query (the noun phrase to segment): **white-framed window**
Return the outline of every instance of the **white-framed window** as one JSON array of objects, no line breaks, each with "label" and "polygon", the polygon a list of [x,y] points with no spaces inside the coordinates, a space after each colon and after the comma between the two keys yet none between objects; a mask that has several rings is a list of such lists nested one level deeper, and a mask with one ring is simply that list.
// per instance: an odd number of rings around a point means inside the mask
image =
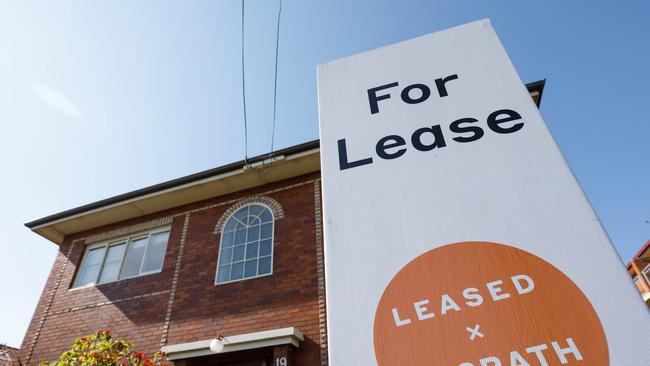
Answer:
[{"label": "white-framed window", "polygon": [[220,284],[269,275],[272,274],[273,254],[274,219],[273,214],[269,207],[259,203],[253,203],[239,209],[228,218],[222,232],[220,249],[215,283]]},{"label": "white-framed window", "polygon": [[646,281],[646,283],[650,284],[650,277],[649,279],[650,273],[650,265],[649,263],[642,271],[642,273]]},{"label": "white-framed window", "polygon": [[169,238],[170,228],[166,227],[107,242],[90,245],[87,247],[73,287],[79,287],[94,284],[101,284],[161,272]]}]

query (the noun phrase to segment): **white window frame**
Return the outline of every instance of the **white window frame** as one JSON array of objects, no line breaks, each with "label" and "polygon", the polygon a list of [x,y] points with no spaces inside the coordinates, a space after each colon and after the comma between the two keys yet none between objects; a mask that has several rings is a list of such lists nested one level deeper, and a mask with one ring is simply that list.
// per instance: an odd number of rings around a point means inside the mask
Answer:
[{"label": "white window frame", "polygon": [[[129,279],[158,273],[162,272],[166,256],[164,255],[160,269],[144,272],[142,271],[147,253],[149,249],[149,241],[147,241],[147,245],[144,252],[142,262],[140,263],[139,274],[127,277],[120,277],[123,269],[124,263],[128,254],[129,245],[132,241],[146,237],[150,238],[152,235],[168,231],[171,235],[171,227],[170,225],[143,232],[137,233],[108,241],[89,245],[86,246],[79,269],[75,275],[71,289],[90,287],[107,284]],[[100,266],[95,281],[82,285],[77,285],[78,276],[81,270],[85,266],[88,254],[92,250],[101,247],[105,247]],[[117,279],[104,282],[99,282],[105,265],[105,261],[110,247],[115,246],[123,243],[125,247],[119,266]],[[169,243],[169,236],[167,246]]]},{"label": "white window frame", "polygon": [[[218,251],[217,262],[214,285],[223,285],[237,282],[259,278],[273,275],[274,266],[275,242],[275,233],[276,219],[275,214],[269,206],[261,202],[250,202],[243,206],[239,207],[230,214],[224,223],[223,229],[221,233]],[[223,237],[225,233],[225,229],[228,223],[234,215],[242,209],[254,205],[258,205],[267,208],[272,216],[271,245],[271,268],[269,273],[248,277],[243,277],[238,279],[220,282],[218,282],[219,268],[221,264],[221,255],[220,255],[222,247]],[[246,248],[244,254],[244,263],[246,260],[246,252],[249,245],[245,245]],[[259,270],[259,262],[258,263],[258,272]],[[256,258],[259,260],[259,256]],[[232,260],[230,264],[232,265]],[[259,255],[259,249],[258,250]]]},{"label": "white window frame", "polygon": [[650,285],[650,280],[648,276],[648,275],[650,272],[650,264],[648,264],[641,272],[641,273],[645,279],[647,284]]}]

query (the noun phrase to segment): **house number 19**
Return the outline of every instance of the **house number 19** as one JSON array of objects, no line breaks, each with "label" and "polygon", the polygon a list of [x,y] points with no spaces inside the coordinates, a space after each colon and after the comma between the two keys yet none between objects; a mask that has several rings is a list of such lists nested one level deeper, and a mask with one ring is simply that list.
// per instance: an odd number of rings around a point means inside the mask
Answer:
[{"label": "house number 19", "polygon": [[275,358],[275,366],[286,366],[288,365],[286,357]]}]

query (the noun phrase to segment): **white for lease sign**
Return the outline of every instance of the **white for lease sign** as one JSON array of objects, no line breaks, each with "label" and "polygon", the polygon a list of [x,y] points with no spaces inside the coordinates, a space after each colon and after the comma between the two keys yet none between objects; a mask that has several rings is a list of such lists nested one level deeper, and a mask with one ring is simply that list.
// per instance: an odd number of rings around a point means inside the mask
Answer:
[{"label": "white for lease sign", "polygon": [[483,20],[321,65],[318,69],[329,351],[331,366],[364,365],[521,366],[546,365],[632,366],[650,365],[649,314],[598,219],[566,163],[488,20]]}]

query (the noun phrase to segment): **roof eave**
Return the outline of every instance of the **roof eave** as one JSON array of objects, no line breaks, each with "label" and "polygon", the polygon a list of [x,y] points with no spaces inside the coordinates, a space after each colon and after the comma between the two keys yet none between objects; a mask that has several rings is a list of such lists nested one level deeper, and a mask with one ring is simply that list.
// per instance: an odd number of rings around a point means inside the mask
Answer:
[{"label": "roof eave", "polygon": [[[267,154],[219,167],[95,202],[25,223],[28,228],[56,244],[61,244],[65,236],[118,222],[219,196],[318,171],[320,167],[319,162],[319,141],[315,140],[274,152],[272,157]],[[79,229],[71,228],[73,220]]]}]

